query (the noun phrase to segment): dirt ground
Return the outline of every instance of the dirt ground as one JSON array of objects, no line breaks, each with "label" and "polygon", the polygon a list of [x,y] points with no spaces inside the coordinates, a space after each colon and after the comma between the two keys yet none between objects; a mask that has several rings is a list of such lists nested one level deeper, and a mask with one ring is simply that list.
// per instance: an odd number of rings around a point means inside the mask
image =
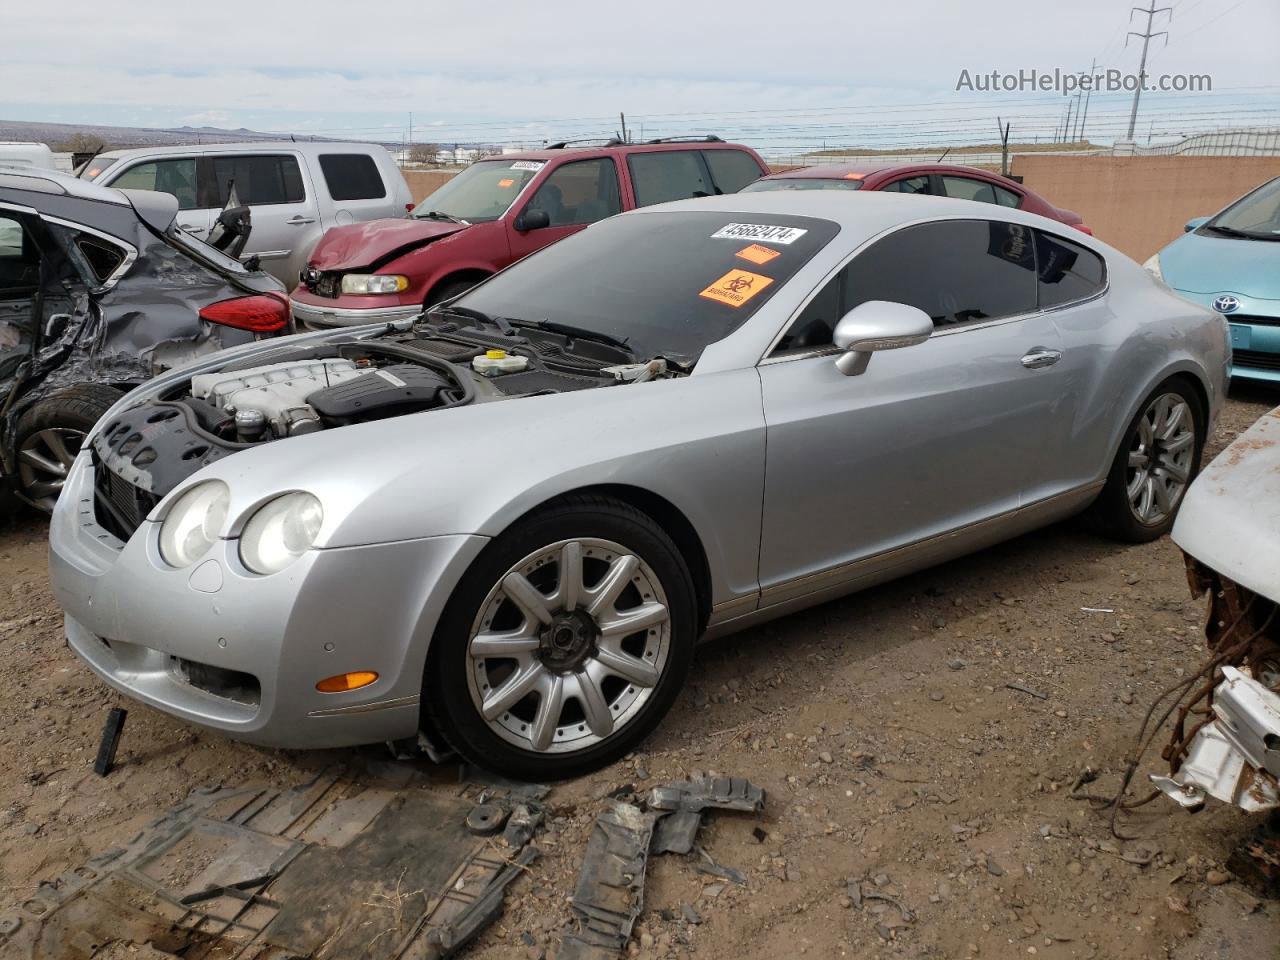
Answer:
[{"label": "dirt ground", "polygon": [[[746,875],[743,887],[695,872],[701,858],[664,856],[651,861],[643,916],[627,952],[646,958],[687,957],[742,960],[789,957],[1274,957],[1280,938],[1280,903],[1254,898],[1223,866],[1232,848],[1256,821],[1218,804],[1192,817],[1161,800],[1124,821],[1136,840],[1116,841],[1102,818],[1066,794],[1084,765],[1103,771],[1096,791],[1112,785],[1136,724],[1151,697],[1202,660],[1201,607],[1188,594],[1179,551],[1168,539],[1141,547],[1117,546],[1067,523],[844,600],[834,602],[702,648],[687,694],[655,735],[627,762],[552,790],[550,823],[537,841],[546,855],[510,890],[506,914],[466,955],[484,960],[553,957],[590,825],[611,792],[629,785],[638,790],[700,770],[750,778],[769,792],[764,815],[711,814],[699,838],[709,857]],[[125,840],[200,784],[262,781],[281,786],[300,783],[348,752],[274,752],[231,742],[126,701],[96,681],[63,646],[58,609],[46,589],[45,523],[32,519],[0,532],[0,685],[0,912],[70,866]],[[1280,400],[1276,393],[1238,391],[1217,428],[1210,455]],[[116,771],[102,779],[90,771],[106,710],[117,704],[131,709]],[[884,898],[851,899],[849,881]],[[1044,700],[1005,687],[1012,681],[1045,694]]]}]

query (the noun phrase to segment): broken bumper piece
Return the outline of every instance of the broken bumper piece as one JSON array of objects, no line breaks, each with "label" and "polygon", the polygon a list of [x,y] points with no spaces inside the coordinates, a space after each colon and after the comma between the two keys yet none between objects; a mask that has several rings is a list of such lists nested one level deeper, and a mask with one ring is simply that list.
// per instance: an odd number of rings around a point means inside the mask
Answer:
[{"label": "broken bumper piece", "polygon": [[1192,737],[1186,756],[1177,772],[1170,776],[1152,775],[1151,780],[1160,790],[1188,810],[1195,811],[1203,807],[1208,796],[1237,806],[1249,813],[1280,807],[1280,696],[1235,667],[1223,666],[1222,671],[1224,678],[1213,692],[1213,718]]}]

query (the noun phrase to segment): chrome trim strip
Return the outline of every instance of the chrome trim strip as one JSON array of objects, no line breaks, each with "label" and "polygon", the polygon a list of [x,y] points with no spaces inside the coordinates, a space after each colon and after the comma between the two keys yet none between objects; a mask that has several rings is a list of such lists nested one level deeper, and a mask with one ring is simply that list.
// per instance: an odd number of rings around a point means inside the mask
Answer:
[{"label": "chrome trim strip", "polygon": [[751,611],[756,608],[760,596],[758,591],[745,595],[727,600],[713,606],[708,619],[708,626],[714,625]]},{"label": "chrome trim strip", "polygon": [[1105,478],[1064,492],[946,532],[865,557],[822,571],[783,582],[761,591],[760,609],[821,592],[859,578],[869,571],[904,566],[920,554],[955,540],[975,535],[1020,517],[1031,519],[1030,515],[1054,512],[1077,500],[1084,500],[1105,486]]},{"label": "chrome trim strip", "polygon": [[406,696],[363,704],[341,707],[309,711],[307,717],[325,717],[355,715],[408,706],[418,705],[421,698],[417,695]]},{"label": "chrome trim strip", "polygon": [[290,305],[295,319],[307,324],[313,324],[319,328],[325,328],[360,325],[393,320],[413,319],[423,312],[423,307],[416,305],[404,305],[363,309],[342,308],[338,307],[327,308],[301,302],[290,297]]}]

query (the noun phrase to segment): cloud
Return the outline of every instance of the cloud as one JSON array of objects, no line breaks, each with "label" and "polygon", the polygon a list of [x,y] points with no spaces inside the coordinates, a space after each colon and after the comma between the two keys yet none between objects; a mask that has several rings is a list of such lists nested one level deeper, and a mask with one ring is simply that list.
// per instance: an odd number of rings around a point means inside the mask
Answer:
[{"label": "cloud", "polygon": [[231,115],[227,110],[214,109],[186,115],[178,118],[178,124],[192,127],[203,126],[230,128],[234,123]]}]

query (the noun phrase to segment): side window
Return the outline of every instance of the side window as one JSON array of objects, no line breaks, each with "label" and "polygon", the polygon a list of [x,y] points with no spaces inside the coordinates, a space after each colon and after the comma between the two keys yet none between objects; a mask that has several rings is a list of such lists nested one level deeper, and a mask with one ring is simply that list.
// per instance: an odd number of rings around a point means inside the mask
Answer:
[{"label": "side window", "polygon": [[131,167],[110,182],[110,186],[116,188],[153,190],[171,194],[177,198],[181,210],[199,209],[197,189],[197,161],[195,157],[185,158],[144,162]]},{"label": "side window", "polygon": [[1105,262],[1097,254],[1075,243],[1047,233],[1035,231],[1039,272],[1039,303],[1041,308],[1047,308],[1090,297],[1102,291],[1106,282]]},{"label": "side window", "polygon": [[545,211],[550,219],[550,226],[568,226],[592,223],[621,212],[621,204],[616,165],[610,157],[566,163],[554,170],[537,190],[527,209]]},{"label": "side window", "polygon": [[703,155],[710,169],[715,186],[720,193],[736,193],[748,184],[760,178],[764,173],[751,155],[743,151],[734,149],[703,150]]},{"label": "side window", "polygon": [[927,313],[940,328],[1033,312],[1037,309],[1035,261],[1030,230],[1020,225],[976,220],[958,220],[921,224],[901,229],[859,253],[798,316],[777,349],[812,348],[830,343],[836,321],[854,307],[872,299],[913,305]]},{"label": "side window", "polygon": [[242,204],[257,205],[298,203],[305,200],[305,192],[297,160],[293,156],[283,155],[240,156],[215,156],[209,158],[214,179],[213,202],[208,205],[218,208],[224,207],[228,200],[230,185],[234,180],[237,197]]},{"label": "side window", "polygon": [[336,201],[379,199],[386,197],[386,190],[375,160],[367,154],[321,154],[318,160],[331,198]]},{"label": "side window", "polygon": [[691,151],[665,151],[633,154],[628,157],[628,164],[635,192],[637,206],[645,206],[669,201],[714,195],[715,187],[709,181],[698,153]]},{"label": "side window", "polygon": [[[26,291],[38,286],[39,260],[37,251],[26,234],[20,219],[12,214],[0,210],[0,297],[18,291]],[[0,340],[0,350],[5,346]],[[0,338],[4,328],[0,326]]]},{"label": "side window", "polygon": [[995,204],[997,202],[995,190],[991,184],[984,181],[963,177],[945,175],[941,178],[945,196],[959,199],[963,199]]},{"label": "side window", "polygon": [[1022,197],[1013,191],[997,186],[993,186],[997,204],[1007,207],[1014,208],[1019,207],[1022,201]]},{"label": "side window", "polygon": [[83,255],[93,274],[99,282],[105,283],[125,261],[128,255],[125,250],[105,240],[87,234],[83,234],[76,238],[76,245]]},{"label": "side window", "polygon": [[912,194],[921,194],[926,195],[930,193],[929,176],[915,176],[894,181],[880,188],[881,192],[898,192]]}]

